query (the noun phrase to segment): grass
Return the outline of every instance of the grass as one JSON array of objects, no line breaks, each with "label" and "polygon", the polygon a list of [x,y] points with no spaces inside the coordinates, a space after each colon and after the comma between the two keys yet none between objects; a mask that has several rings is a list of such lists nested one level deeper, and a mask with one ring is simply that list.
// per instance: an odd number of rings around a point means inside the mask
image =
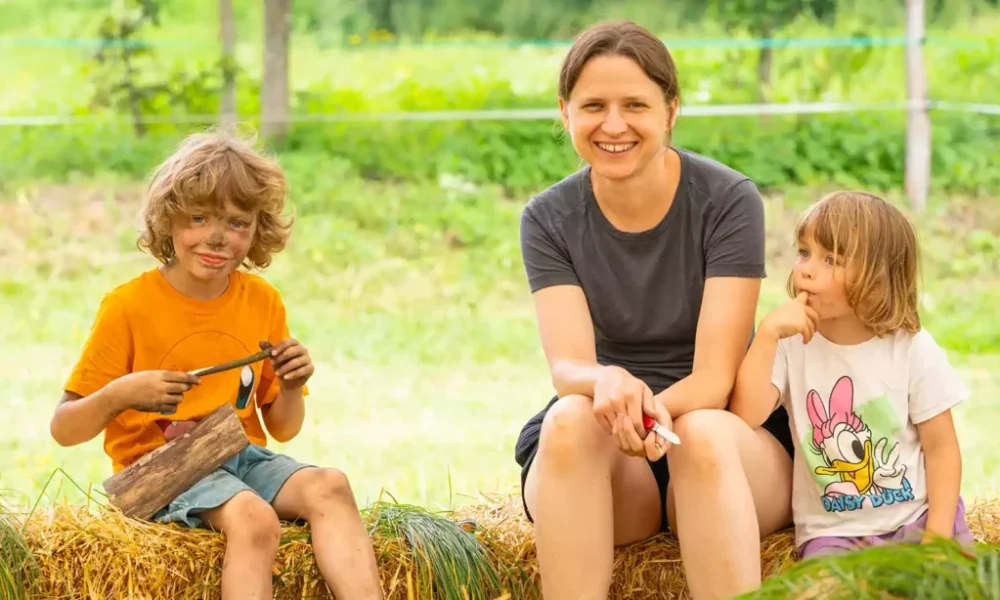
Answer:
[{"label": "grass", "polygon": [[761,600],[784,598],[869,599],[901,598],[934,600],[1000,597],[1000,550],[997,546],[985,545],[972,549],[964,549],[952,541],[923,545],[905,544],[875,547],[834,557],[819,557],[799,563],[781,577],[767,580],[758,592],[746,596]]},{"label": "grass", "polygon": [[39,567],[32,555],[21,531],[20,524],[9,511],[2,498],[0,498],[0,597],[4,600],[27,600],[26,590],[37,580],[40,574]]},{"label": "grass", "polygon": [[372,529],[372,535],[401,539],[405,539],[413,557],[415,581],[432,582],[444,600],[486,600],[485,591],[500,589],[500,577],[495,565],[491,563],[486,549],[473,533],[466,531],[453,521],[437,517],[421,508],[403,505],[388,505],[379,508],[376,524]]},{"label": "grass", "polygon": [[[403,502],[443,510],[476,500],[477,494],[517,492],[519,477],[512,446],[523,424],[552,394],[516,243],[519,205],[486,188],[463,194],[431,184],[403,185],[346,180],[299,194],[298,220],[292,242],[265,274],[285,295],[292,333],[307,345],[316,363],[305,425],[297,439],[273,447],[304,461],[341,468],[349,475],[360,503],[371,504],[384,489]],[[6,465],[0,473],[0,489],[13,503],[32,504],[55,468],[63,468],[86,490],[112,474],[99,437],[75,448],[60,448],[49,438],[48,423],[64,382],[87,335],[99,299],[108,290],[154,264],[134,247],[134,222],[141,186],[133,182],[106,179],[66,185],[26,187],[0,199],[0,318],[6,333],[0,340],[0,375],[7,383],[0,407],[7,420],[0,442]],[[995,307],[1000,295],[999,243],[980,232],[998,231],[1000,212],[994,200],[937,199],[919,221],[926,253],[925,320],[973,390],[973,398],[956,411],[965,459],[963,489],[967,497],[995,495],[999,448],[993,431],[1000,423],[991,402],[1000,388],[1000,334]],[[797,212],[816,191],[794,190],[768,198],[769,270],[760,306],[761,315],[784,299],[783,282],[792,255],[787,238]],[[71,486],[51,486],[43,501],[82,501],[82,495]]]}]

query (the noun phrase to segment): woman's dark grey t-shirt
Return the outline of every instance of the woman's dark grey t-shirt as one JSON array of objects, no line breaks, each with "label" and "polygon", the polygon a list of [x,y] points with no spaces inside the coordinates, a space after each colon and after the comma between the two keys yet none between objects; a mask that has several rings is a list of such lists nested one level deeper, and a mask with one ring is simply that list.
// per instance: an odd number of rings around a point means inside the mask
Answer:
[{"label": "woman's dark grey t-shirt", "polygon": [[599,209],[589,177],[590,167],[584,168],[530,199],[521,215],[521,251],[531,291],[554,285],[572,284],[583,287],[594,325],[598,363],[619,365],[649,385],[655,393],[686,377],[692,371],[695,337],[705,279],[709,277],[765,277],[764,205],[755,184],[746,176],[711,159],[680,149],[681,177],[673,203],[662,221],[650,230],[631,234],[615,229]]}]

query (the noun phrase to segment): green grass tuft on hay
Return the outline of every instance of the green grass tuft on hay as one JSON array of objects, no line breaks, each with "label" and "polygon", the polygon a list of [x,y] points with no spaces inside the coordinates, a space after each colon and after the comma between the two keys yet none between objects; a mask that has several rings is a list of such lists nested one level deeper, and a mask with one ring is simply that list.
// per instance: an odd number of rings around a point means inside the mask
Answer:
[{"label": "green grass tuft on hay", "polygon": [[758,591],[745,597],[760,600],[794,598],[800,599],[817,598],[836,600],[903,598],[918,600],[962,600],[972,598],[1000,598],[1000,546],[989,544],[977,544],[975,548],[964,548],[950,539],[926,544],[899,544],[875,546],[843,554],[818,557],[799,562],[785,572],[766,580]]},{"label": "green grass tuft on hay", "polygon": [[392,537],[405,540],[412,558],[417,581],[433,584],[435,590],[422,590],[444,600],[485,600],[494,597],[501,586],[501,578],[485,547],[481,544],[474,534],[464,529],[454,521],[430,512],[423,508],[404,504],[380,504],[371,509],[370,533],[374,536]]},{"label": "green grass tuft on hay", "polygon": [[30,596],[29,592],[33,587],[40,576],[40,569],[18,527],[17,521],[13,517],[0,498],[0,600],[27,600]]}]

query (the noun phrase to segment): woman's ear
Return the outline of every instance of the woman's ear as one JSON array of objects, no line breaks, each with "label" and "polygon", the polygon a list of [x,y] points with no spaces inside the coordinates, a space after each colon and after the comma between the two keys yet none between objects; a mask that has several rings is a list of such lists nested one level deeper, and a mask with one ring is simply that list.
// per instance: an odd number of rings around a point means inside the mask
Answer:
[{"label": "woman's ear", "polygon": [[679,113],[679,98],[674,98],[674,100],[668,104],[666,128],[668,132],[673,130]]},{"label": "woman's ear", "polygon": [[559,109],[563,126],[568,132],[568,104],[561,96],[558,100]]}]

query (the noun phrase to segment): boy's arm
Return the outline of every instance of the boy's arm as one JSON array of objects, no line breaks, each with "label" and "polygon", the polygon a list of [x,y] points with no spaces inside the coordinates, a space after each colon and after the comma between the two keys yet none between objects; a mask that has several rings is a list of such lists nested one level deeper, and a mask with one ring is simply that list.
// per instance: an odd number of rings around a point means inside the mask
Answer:
[{"label": "boy's arm", "polygon": [[772,382],[772,376],[779,337],[766,330],[762,330],[757,333],[738,371],[728,410],[741,418],[755,429],[762,425],[777,405],[779,398],[779,390]]},{"label": "boy's arm", "polygon": [[57,443],[65,447],[77,445],[91,440],[104,430],[111,421],[123,411],[119,409],[120,399],[116,397],[112,387],[108,386],[93,394],[86,397],[65,390],[50,423],[50,433]]},{"label": "boy's arm", "polygon": [[302,387],[294,390],[281,390],[275,400],[261,409],[264,423],[270,435],[278,442],[287,442],[300,432],[304,419],[305,407]]},{"label": "boy's arm", "polygon": [[916,425],[920,441],[925,456],[928,502],[928,519],[926,533],[930,534],[927,539],[937,536],[948,538],[953,537],[955,517],[959,500],[962,469],[961,453],[950,409]]},{"label": "boy's arm", "polygon": [[70,391],[65,391],[53,415],[50,425],[50,434],[61,446],[71,446],[89,441],[103,431],[113,419],[126,410],[131,409],[172,415],[183,398],[183,394],[199,383],[199,378],[183,372],[165,371],[139,371],[113,380],[95,392],[85,397]]},{"label": "boy's arm", "polygon": [[285,338],[273,348],[270,363],[273,374],[272,386],[278,388],[277,395],[273,401],[268,403],[261,408],[264,423],[268,431],[276,441],[287,442],[299,433],[304,419],[304,399],[306,382],[313,375],[314,367],[307,349],[294,338]]}]

